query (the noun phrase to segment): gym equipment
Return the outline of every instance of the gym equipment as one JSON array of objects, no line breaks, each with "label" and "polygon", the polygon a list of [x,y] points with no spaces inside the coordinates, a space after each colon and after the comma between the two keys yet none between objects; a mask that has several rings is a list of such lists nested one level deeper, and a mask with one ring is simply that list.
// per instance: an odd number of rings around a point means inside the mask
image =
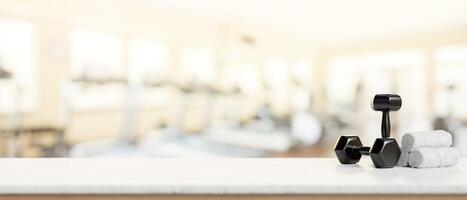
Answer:
[{"label": "gym equipment", "polygon": [[383,113],[381,130],[383,139],[384,138],[389,138],[391,129],[390,128],[390,121],[389,112],[392,111],[397,111],[401,108],[402,102],[401,98],[399,95],[389,94],[377,94],[379,95],[375,95],[372,105],[372,109],[376,111],[382,111]]},{"label": "gym equipment", "polygon": [[376,139],[372,147],[363,146],[358,136],[341,136],[336,145],[334,150],[340,163],[345,164],[355,164],[361,159],[362,155],[369,155],[371,158],[376,168],[393,168],[397,163],[401,153],[401,151],[397,142],[394,138],[390,138],[390,125],[389,112],[398,110],[401,108],[402,102],[400,95],[390,94],[376,94],[372,103],[372,109],[376,111],[382,111],[383,113],[381,131],[382,137]]},{"label": "gym equipment", "polygon": [[358,136],[341,136],[338,141],[336,146],[334,150],[339,160],[342,164],[353,164],[357,163],[361,159],[362,155],[369,155],[370,149],[370,147],[363,146]]}]

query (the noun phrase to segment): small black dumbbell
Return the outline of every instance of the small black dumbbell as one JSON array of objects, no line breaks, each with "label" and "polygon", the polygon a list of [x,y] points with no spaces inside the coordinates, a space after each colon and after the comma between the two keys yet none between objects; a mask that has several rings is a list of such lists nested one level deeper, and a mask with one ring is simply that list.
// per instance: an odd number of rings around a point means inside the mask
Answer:
[{"label": "small black dumbbell", "polygon": [[370,147],[363,146],[358,136],[341,136],[338,141],[334,150],[340,163],[345,164],[353,164],[357,163],[361,159],[362,155],[369,155]]},{"label": "small black dumbbell", "polygon": [[379,111],[383,111],[382,125],[381,130],[382,138],[377,138],[374,143],[371,149],[368,147],[364,147],[357,136],[341,136],[338,141],[334,150],[339,160],[343,164],[354,164],[358,162],[363,155],[367,155],[369,154],[376,168],[389,168],[394,167],[397,163],[401,153],[398,143],[394,138],[390,138],[390,128],[389,111],[395,111],[399,110],[402,104],[402,101],[399,95],[389,94],[379,94],[374,97],[372,105],[373,110]]},{"label": "small black dumbbell", "polygon": [[358,136],[341,136],[338,141],[336,145],[334,150],[338,159],[340,163],[345,164],[353,164],[358,163],[363,155],[370,155],[370,156],[376,168],[387,168],[394,167],[397,163],[401,152],[397,143],[394,138],[377,138],[372,148],[365,146],[363,146]]}]

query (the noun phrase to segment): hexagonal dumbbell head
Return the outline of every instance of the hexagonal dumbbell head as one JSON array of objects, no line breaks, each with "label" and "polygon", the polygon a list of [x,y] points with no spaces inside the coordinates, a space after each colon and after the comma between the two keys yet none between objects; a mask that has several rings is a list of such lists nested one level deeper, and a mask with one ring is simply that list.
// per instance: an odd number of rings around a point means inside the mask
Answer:
[{"label": "hexagonal dumbbell head", "polygon": [[401,151],[397,142],[394,138],[379,138],[377,139],[376,139],[374,144],[370,152],[370,156],[376,168],[390,168],[394,167],[397,163],[401,153]]},{"label": "hexagonal dumbbell head", "polygon": [[353,146],[357,146],[359,147],[363,145],[358,137],[359,136],[341,136],[338,141],[336,145],[334,150],[337,157],[340,163],[345,164],[353,164],[357,163],[361,159],[362,155],[358,153],[353,152],[352,149],[348,148],[348,147]]}]

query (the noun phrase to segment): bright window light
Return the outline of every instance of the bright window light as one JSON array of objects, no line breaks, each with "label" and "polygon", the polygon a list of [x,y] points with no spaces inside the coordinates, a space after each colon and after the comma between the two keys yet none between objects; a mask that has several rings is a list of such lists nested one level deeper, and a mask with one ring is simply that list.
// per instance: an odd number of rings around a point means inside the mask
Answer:
[{"label": "bright window light", "polygon": [[[151,84],[156,84],[161,81],[169,80],[168,51],[167,47],[160,43],[142,38],[137,38],[130,41],[129,50],[130,62],[129,77],[130,83],[141,83],[145,82]],[[139,101],[144,105],[166,105],[170,104],[171,93],[167,88],[153,87],[147,84],[142,93]]]},{"label": "bright window light", "polygon": [[189,82],[193,81],[201,83],[209,83],[213,80],[214,76],[214,57],[213,52],[210,48],[204,47],[188,47],[183,51],[182,58],[182,76],[189,80],[184,80]]},{"label": "bright window light", "polygon": [[340,110],[339,106],[350,101],[354,99],[356,88],[358,83],[359,75],[358,61],[353,58],[334,58],[329,62],[327,70],[327,76],[328,74],[327,83],[327,95],[334,106],[330,106],[331,110]]},{"label": "bright window light", "polygon": [[135,39],[130,41],[130,70],[129,79],[133,82],[138,82],[147,81],[152,82],[159,81],[167,77],[168,73],[168,49],[163,45],[159,43],[142,39]]},{"label": "bright window light", "polygon": [[[71,74],[73,78],[82,78],[83,76],[87,78],[102,80],[116,79],[125,79],[125,70],[122,64],[122,48],[121,39],[116,35],[108,33],[95,32],[86,30],[79,29],[72,32],[71,39]],[[76,109],[93,110],[93,109],[121,107],[124,99],[124,91],[122,85],[113,83],[103,84],[98,84],[88,83],[75,88],[77,89],[72,94],[74,102],[73,103]]]},{"label": "bright window light", "polygon": [[110,78],[123,77],[125,72],[121,62],[122,50],[122,46],[120,38],[115,35],[107,33],[96,32],[85,30],[76,30],[72,32],[71,41],[72,42],[71,49],[71,57],[72,61],[71,70],[73,77],[80,77],[84,75],[94,78]]},{"label": "bright window light", "polygon": [[438,49],[435,54],[435,62],[440,65],[467,65],[467,45],[454,45],[456,46],[451,46]]},{"label": "bright window light", "polygon": [[[426,112],[428,105],[426,99],[419,97],[427,97],[426,76],[426,68],[425,66],[426,56],[423,51],[417,50],[405,50],[403,51],[378,53],[347,57],[332,58],[328,64],[327,79],[327,88],[326,92],[329,100],[328,109],[332,112],[345,112],[360,113],[355,119],[370,120],[375,120],[370,117],[374,112],[368,107],[368,101],[372,99],[375,94],[382,93],[396,93],[401,95],[404,100],[404,108],[399,113],[399,130],[415,129],[421,130],[430,128],[430,120]],[[364,130],[370,130],[374,128],[369,127]],[[373,124],[367,121],[366,124]],[[372,134],[368,131],[368,135]]]},{"label": "bright window light", "polygon": [[245,94],[253,95],[257,94],[260,89],[261,91],[261,86],[259,80],[260,79],[259,74],[260,76],[259,70],[257,66],[253,64],[245,64],[239,67],[242,69],[239,77],[237,77],[238,84],[242,90]]},{"label": "bright window light", "polygon": [[[37,64],[36,55],[36,33],[31,24],[30,23],[17,20],[4,19],[0,19],[0,65],[2,69],[6,70],[12,74],[12,81],[0,81],[0,96],[2,97],[0,101],[0,111],[10,112],[12,109],[16,109],[16,105],[23,111],[31,111],[36,107],[37,101],[37,95],[38,83],[36,71]],[[17,105],[18,100],[21,105]]]},{"label": "bright window light", "polygon": [[265,79],[267,84],[272,88],[276,88],[276,89],[280,88],[287,87],[289,79],[289,72],[287,66],[287,60],[283,58],[278,57],[274,57],[266,60],[264,71]]},{"label": "bright window light", "polygon": [[300,59],[294,61],[291,66],[291,74],[293,78],[301,84],[301,86],[306,88],[308,89],[311,87],[313,79],[313,70],[310,62],[304,59]]},{"label": "bright window light", "polygon": [[435,111],[438,116],[446,116],[450,115],[451,117],[462,118],[467,117],[467,106],[465,103],[465,99],[467,99],[467,80],[465,76],[467,73],[467,45],[458,45],[454,46],[450,46],[438,49],[435,53],[435,57],[436,69],[435,73],[436,85],[435,100],[436,98],[435,107]]},{"label": "bright window light", "polygon": [[[334,58],[330,60],[328,70],[328,94],[331,100],[342,103],[351,103],[355,96],[357,89],[363,89],[367,95],[384,92],[395,92],[397,85],[402,82],[399,80],[409,74],[412,80],[412,84],[400,88],[410,88],[417,87],[417,91],[423,91],[427,88],[424,87],[423,66],[425,56],[421,51],[415,50],[405,50],[401,51],[369,54],[358,56]],[[416,94],[408,92],[410,94]]]},{"label": "bright window light", "polygon": [[401,67],[420,64],[425,57],[425,55],[418,50],[401,50],[399,51],[389,52],[369,54],[361,56],[361,60],[362,67],[373,68],[390,68]]}]

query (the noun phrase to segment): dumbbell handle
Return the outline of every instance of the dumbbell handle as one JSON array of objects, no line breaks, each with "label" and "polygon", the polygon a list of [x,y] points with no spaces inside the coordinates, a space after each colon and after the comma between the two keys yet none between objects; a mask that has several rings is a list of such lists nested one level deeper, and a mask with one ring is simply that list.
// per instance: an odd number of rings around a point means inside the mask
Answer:
[{"label": "dumbbell handle", "polygon": [[362,146],[350,146],[349,148],[351,149],[352,153],[365,155],[369,155],[370,149],[370,147]]},{"label": "dumbbell handle", "polygon": [[388,138],[390,137],[391,127],[389,113],[389,111],[383,111],[382,121],[381,130],[382,138]]}]

